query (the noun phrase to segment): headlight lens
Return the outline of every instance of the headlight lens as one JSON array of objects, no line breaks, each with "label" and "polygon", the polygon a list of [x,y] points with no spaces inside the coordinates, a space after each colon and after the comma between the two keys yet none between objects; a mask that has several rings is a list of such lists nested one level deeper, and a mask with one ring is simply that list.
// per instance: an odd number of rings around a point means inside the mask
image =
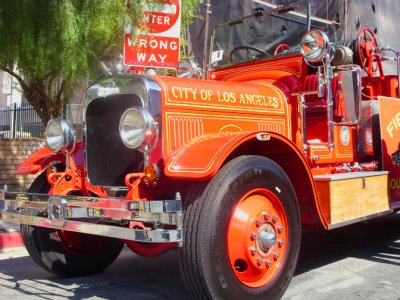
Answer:
[{"label": "headlight lens", "polygon": [[312,30],[307,33],[303,38],[301,45],[301,52],[304,57],[310,62],[317,62],[321,60],[326,57],[328,50],[329,44],[329,40],[327,36],[324,32],[317,30]]},{"label": "headlight lens", "polygon": [[146,149],[151,145],[155,138],[157,134],[157,125],[148,111],[135,108],[130,108],[124,112],[120,120],[119,130],[121,138],[124,143],[127,147],[132,149],[141,148]]},{"label": "headlight lens", "polygon": [[176,69],[176,76],[179,78],[200,78],[201,76],[201,71],[200,69],[193,60],[189,59],[184,59],[179,62]]},{"label": "headlight lens", "polygon": [[51,150],[56,151],[65,150],[69,148],[74,143],[75,139],[75,131],[68,121],[64,119],[60,118],[52,119],[48,122],[46,129],[46,141],[47,145]]}]

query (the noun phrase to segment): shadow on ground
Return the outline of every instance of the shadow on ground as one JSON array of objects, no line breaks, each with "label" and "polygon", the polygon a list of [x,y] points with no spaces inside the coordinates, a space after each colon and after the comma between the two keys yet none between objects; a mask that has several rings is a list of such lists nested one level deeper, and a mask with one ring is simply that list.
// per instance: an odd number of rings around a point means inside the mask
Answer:
[{"label": "shadow on ground", "polygon": [[400,265],[400,260],[393,258],[400,254],[400,214],[393,214],[371,221],[347,226],[329,231],[306,231],[302,233],[302,244],[297,268],[295,274],[299,274],[343,259],[349,257],[360,258],[376,262],[389,264]]}]

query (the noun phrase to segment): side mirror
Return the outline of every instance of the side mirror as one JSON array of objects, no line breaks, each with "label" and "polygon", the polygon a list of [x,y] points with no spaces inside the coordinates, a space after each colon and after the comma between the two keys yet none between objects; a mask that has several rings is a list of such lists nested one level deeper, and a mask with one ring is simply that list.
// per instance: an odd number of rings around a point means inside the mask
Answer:
[{"label": "side mirror", "polygon": [[359,122],[360,117],[361,113],[361,69],[357,66],[347,66],[343,67],[339,67],[338,77],[341,85],[343,94],[342,113],[342,123],[350,124],[354,124]]}]

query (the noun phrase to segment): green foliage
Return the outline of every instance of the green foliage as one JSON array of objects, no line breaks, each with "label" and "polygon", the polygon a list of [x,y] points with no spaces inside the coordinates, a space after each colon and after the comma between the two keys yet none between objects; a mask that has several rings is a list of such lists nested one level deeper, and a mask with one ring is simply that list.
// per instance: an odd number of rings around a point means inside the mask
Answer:
[{"label": "green foliage", "polygon": [[202,0],[182,0],[182,27],[184,31],[188,26],[189,26],[193,19],[196,15],[196,12],[199,5],[205,1]]},{"label": "green foliage", "polygon": [[5,0],[0,0],[0,68],[17,78],[27,99],[35,108],[42,120],[46,122],[52,117],[60,115],[64,105],[69,102],[69,98],[77,84],[87,76],[90,69],[94,70],[99,60],[117,47],[121,47],[123,38],[124,19],[127,13],[124,1],[106,0],[17,0],[13,1]]},{"label": "green foliage", "polygon": [[[0,0],[0,68],[17,78],[27,99],[35,108],[44,122],[55,116],[60,115],[62,107],[69,102],[71,93],[90,74],[97,74],[99,61],[122,52],[124,27],[128,19],[133,26],[138,26],[142,19],[143,5],[161,5],[164,0],[131,0],[128,9],[125,0]],[[183,0],[183,26],[187,25],[194,12],[195,5],[202,0]]]},{"label": "green foliage", "polygon": [[53,0],[18,0],[14,1],[0,0],[0,64],[10,67],[18,64],[18,70],[23,74],[28,74],[33,78],[41,78],[51,73],[56,72],[73,80],[84,76],[94,58],[100,58],[104,53],[122,41],[125,9],[124,1],[106,0],[65,0],[61,1]]}]

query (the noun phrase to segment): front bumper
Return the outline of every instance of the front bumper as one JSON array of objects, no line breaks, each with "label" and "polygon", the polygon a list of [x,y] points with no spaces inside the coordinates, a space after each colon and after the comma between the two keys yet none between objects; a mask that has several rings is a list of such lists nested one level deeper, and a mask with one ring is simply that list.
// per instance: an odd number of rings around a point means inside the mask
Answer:
[{"label": "front bumper", "polygon": [[[17,223],[62,230],[115,238],[140,242],[162,243],[182,241],[182,204],[179,198],[171,200],[134,201],[117,198],[101,198],[70,195],[66,196],[27,193],[7,192],[0,189],[0,219]],[[146,224],[145,229],[135,229],[137,224]]]}]

